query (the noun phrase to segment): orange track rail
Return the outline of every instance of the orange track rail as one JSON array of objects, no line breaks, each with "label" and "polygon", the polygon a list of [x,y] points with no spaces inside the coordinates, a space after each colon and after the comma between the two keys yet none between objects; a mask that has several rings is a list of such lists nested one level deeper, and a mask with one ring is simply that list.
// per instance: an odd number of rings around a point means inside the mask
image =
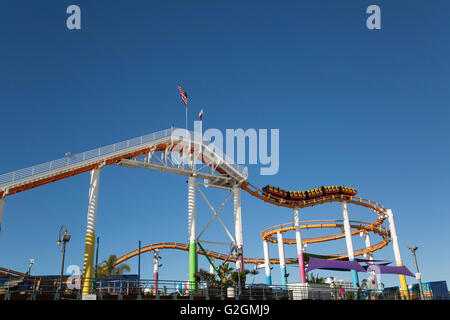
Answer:
[{"label": "orange track rail", "polygon": [[[386,219],[386,209],[381,205],[376,202],[359,197],[343,195],[330,195],[308,200],[293,201],[275,197],[266,193],[247,182],[243,182],[241,188],[246,191],[251,195],[271,204],[291,208],[303,208],[310,207],[331,202],[343,202],[343,201],[368,208],[377,214],[377,218],[374,222],[370,223],[358,221],[351,221],[352,236],[364,231],[369,231],[378,234],[383,237],[382,241],[372,246],[360,249],[354,251],[354,255],[358,256],[379,250],[389,243],[389,231],[381,225]],[[164,242],[147,245],[141,248],[141,254],[158,249],[171,249],[187,251],[190,249],[186,243],[168,242]],[[340,220],[312,220],[310,221],[303,221],[300,227],[301,229],[320,228],[339,228],[344,227]],[[263,239],[273,243],[278,243],[274,235],[278,232],[286,232],[295,229],[293,222],[271,227],[262,231],[261,235]],[[340,239],[345,237],[345,233],[338,233],[325,236],[303,239],[303,243],[316,243]],[[236,262],[236,259],[225,254],[209,250],[205,250],[208,256],[217,259],[225,261]],[[138,249],[135,249],[119,257],[114,265],[117,265],[139,254]],[[244,263],[263,264],[264,258],[244,258]],[[344,253],[329,254],[336,257],[330,260],[341,260],[348,259],[348,254]],[[287,264],[297,263],[299,259],[293,258],[289,258],[285,260]],[[284,244],[296,244],[296,239],[284,239]],[[270,264],[279,264],[279,259],[270,259]],[[204,255],[203,251],[197,248],[197,253]]]},{"label": "orange track rail", "polygon": [[[372,246],[360,249],[354,251],[354,255],[357,256],[376,251],[382,248],[388,244],[390,240],[387,240],[390,234],[386,228],[381,226],[387,217],[386,210],[383,206],[376,202],[359,197],[343,195],[328,195],[306,200],[288,200],[271,195],[254,186],[248,182],[244,182],[240,187],[251,195],[274,205],[291,208],[304,208],[332,202],[345,202],[350,203],[368,208],[377,214],[377,219],[371,223],[352,221],[354,223],[359,223],[351,225],[351,228],[356,229],[351,232],[352,236],[357,234],[362,231],[370,231],[383,236],[383,240]],[[283,232],[295,230],[294,223],[289,223],[265,229],[261,234],[263,239],[276,244],[277,240],[272,236],[278,232]],[[312,221],[303,221],[304,225],[299,226],[302,229],[317,228],[336,228],[343,227],[343,223],[338,223],[339,220],[314,220]],[[345,237],[345,233],[340,233],[319,237],[302,239],[303,243],[313,243],[322,242],[340,239]],[[330,254],[337,257],[332,260],[337,260],[348,259],[348,255],[344,253]],[[283,242],[287,244],[296,244],[295,239],[285,239]],[[316,224],[308,224],[314,222]]]},{"label": "orange track rail", "polygon": [[[97,168],[101,166],[105,166],[117,164],[120,160],[132,158],[140,156],[145,154],[151,151],[157,152],[166,150],[170,145],[169,143],[162,143],[155,146],[145,148],[109,159],[105,161],[100,161],[95,163],[56,175],[51,177],[47,177],[8,189],[8,196],[47,184],[61,180],[80,174],[84,173]],[[202,162],[206,164],[211,163],[211,160],[204,156],[202,156]],[[222,174],[226,173],[221,169],[221,168],[217,168],[216,171]],[[0,197],[4,196],[5,191],[0,189]],[[175,150],[182,153],[182,148],[178,150]],[[196,150],[192,149],[191,148],[191,154]]]},{"label": "orange track rail", "polygon": [[[186,243],[172,242],[163,242],[161,243],[156,243],[148,245],[141,247],[141,254],[154,250],[169,249],[188,251],[189,247]],[[210,250],[205,250],[208,256],[217,259],[225,261],[236,262],[236,259],[225,254],[217,252]],[[140,250],[135,249],[117,258],[117,260],[114,265],[117,265],[126,261],[138,255]],[[244,258],[244,263],[259,264],[265,263],[263,258]],[[293,259],[286,259],[286,263],[297,263],[297,259],[291,258]],[[270,259],[271,264],[279,264],[279,259]],[[197,253],[204,255],[203,251],[197,248]]]}]

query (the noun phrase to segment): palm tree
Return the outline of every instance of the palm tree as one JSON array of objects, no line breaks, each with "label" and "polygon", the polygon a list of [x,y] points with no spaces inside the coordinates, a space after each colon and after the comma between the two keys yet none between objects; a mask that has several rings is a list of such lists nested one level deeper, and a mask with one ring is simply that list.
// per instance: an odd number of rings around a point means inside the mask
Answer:
[{"label": "palm tree", "polygon": [[225,284],[230,282],[230,278],[234,268],[230,267],[229,263],[224,263],[220,265],[218,271],[218,275],[221,283]]},{"label": "palm tree", "polygon": [[307,276],[307,282],[311,283],[312,284],[321,284],[325,283],[325,279],[323,277],[319,277],[319,275],[315,276],[314,275],[312,272],[310,276]]},{"label": "palm tree", "polygon": [[203,269],[200,269],[195,275],[196,281],[203,281],[207,283],[208,287],[215,287],[219,286],[220,282],[221,281],[217,280],[216,275],[215,273],[211,273]]},{"label": "palm tree", "polygon": [[251,270],[244,269],[244,270],[240,272],[236,271],[233,271],[230,276],[230,278],[229,280],[234,284],[238,283],[240,279],[240,281],[241,285],[245,285],[246,280],[246,276],[249,274],[255,275],[259,273],[258,272],[257,270]]},{"label": "palm tree", "polygon": [[113,254],[109,255],[108,259],[102,262],[100,266],[98,268],[98,278],[110,277],[116,275],[120,275],[126,272],[130,272],[131,268],[128,264],[121,264],[117,266],[115,264],[117,260],[117,256]]}]

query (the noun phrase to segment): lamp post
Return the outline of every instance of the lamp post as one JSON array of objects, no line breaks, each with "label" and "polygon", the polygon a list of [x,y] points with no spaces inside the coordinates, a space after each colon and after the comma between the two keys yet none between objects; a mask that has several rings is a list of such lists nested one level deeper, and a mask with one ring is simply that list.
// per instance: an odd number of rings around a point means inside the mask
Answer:
[{"label": "lamp post", "polygon": [[35,261],[34,259],[29,259],[29,265],[27,273],[29,277],[30,274],[32,265],[36,262]]},{"label": "lamp post", "polygon": [[71,152],[69,152],[65,153],[65,154],[67,162],[67,165],[69,165],[71,154]]},{"label": "lamp post", "polygon": [[418,248],[417,246],[411,247],[408,246],[407,248],[410,250],[414,258],[415,265],[417,277],[418,278],[420,295],[422,301],[424,299],[423,292],[422,284],[421,279],[421,275],[420,275],[417,261],[415,252]]},{"label": "lamp post", "polygon": [[[65,225],[60,226],[59,235],[57,242],[57,245],[60,246],[61,244],[63,245],[62,250],[62,259],[61,272],[58,290],[58,292],[60,291],[62,287],[62,283],[64,268],[65,255],[65,251],[66,243],[70,241],[71,236],[67,233],[67,229]],[[63,234],[61,233],[64,232]]]}]

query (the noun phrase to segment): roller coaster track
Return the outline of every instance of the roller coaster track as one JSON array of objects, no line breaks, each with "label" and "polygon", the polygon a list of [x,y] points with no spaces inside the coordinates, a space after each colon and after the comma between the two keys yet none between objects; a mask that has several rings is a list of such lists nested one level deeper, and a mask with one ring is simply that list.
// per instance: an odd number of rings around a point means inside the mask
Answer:
[{"label": "roller coaster track", "polygon": [[[173,242],[164,242],[160,243],[156,243],[140,247],[141,254],[155,250],[168,249],[187,251],[189,250],[189,246],[185,243]],[[236,262],[236,258],[232,256],[222,253],[210,250],[205,250],[206,254],[210,257],[218,260],[227,261],[235,263]],[[139,249],[135,249],[117,258],[117,259],[114,265],[117,265],[126,261],[138,255],[139,253]],[[256,264],[260,264],[264,263],[264,258],[244,258],[244,263]],[[293,259],[286,259],[286,263],[297,263],[297,259],[291,258]],[[279,264],[279,259],[270,259],[271,264]],[[198,254],[205,255],[201,249],[197,249]]]},{"label": "roller coaster track", "polygon": [[379,224],[383,223],[386,218],[386,209],[381,205],[376,202],[358,197],[339,194],[337,195],[328,195],[306,200],[288,200],[281,198],[279,198],[264,192],[248,182],[243,182],[241,188],[253,196],[258,198],[273,205],[291,208],[303,208],[310,207],[331,202],[341,202],[345,201],[357,205],[369,208],[370,209],[378,214],[378,219],[382,220]]},{"label": "roller coaster track", "polygon": [[[241,188],[253,196],[274,205],[290,208],[305,208],[332,202],[345,202],[368,208],[377,214],[377,219],[371,223],[356,221],[351,221],[352,226],[351,236],[356,235],[362,231],[374,232],[383,237],[382,241],[372,246],[360,249],[354,251],[354,255],[357,256],[376,251],[387,245],[390,241],[390,234],[387,228],[382,226],[387,217],[386,209],[383,206],[376,202],[359,197],[340,194],[336,195],[328,195],[306,200],[297,200],[297,201],[280,198],[264,192],[247,181],[242,183]],[[344,223],[340,220],[314,220],[310,221],[304,221],[300,227],[301,229],[320,228],[342,228]],[[293,222],[273,227],[264,230],[261,234],[263,239],[273,243],[278,241],[272,236],[279,232],[283,232],[295,230]],[[345,237],[345,232],[312,238],[306,238],[301,241],[304,243],[316,243],[340,239]],[[347,253],[337,253],[330,256],[337,256],[331,260],[349,259]],[[285,239],[284,244],[296,244],[295,239]]]},{"label": "roller coaster track", "polygon": [[27,277],[28,275],[24,273],[10,269],[5,268],[1,267],[0,268],[0,275],[6,276],[23,277]]},{"label": "roller coaster track", "polygon": [[[160,131],[81,153],[27,168],[0,175],[0,197],[6,197],[27,190],[84,173],[99,167],[118,164],[123,160],[134,158],[151,153],[160,152],[169,152],[173,152],[200,153],[201,155],[198,159],[217,172],[224,176],[228,177],[235,183],[239,183],[246,179],[246,168],[238,165],[228,163],[206,145],[202,143],[198,143],[192,140],[188,140],[189,144],[184,140],[179,137],[173,135],[175,128]],[[193,134],[188,131],[188,134]]]},{"label": "roller coaster track", "polygon": [[[352,236],[356,235],[363,231],[373,232],[383,237],[382,241],[367,248],[355,250],[355,256],[361,255],[381,249],[389,243],[389,233],[388,229],[380,225],[375,227],[374,223],[370,223],[358,221],[350,221],[351,233]],[[313,220],[309,221],[301,221],[300,228],[303,229],[326,228],[343,228],[344,226],[342,220]],[[294,231],[295,229],[294,223],[287,223],[280,225],[271,227],[262,231],[261,235],[264,240],[274,243],[277,243],[277,239],[273,236],[280,232]],[[306,244],[324,242],[345,238],[345,232],[318,237],[308,238],[303,238],[302,243]],[[329,254],[329,256],[337,256],[331,260],[347,259],[348,255],[345,253],[338,253],[334,254]],[[286,244],[297,244],[295,239],[286,238],[282,241]]]},{"label": "roller coaster track", "polygon": [[[167,152],[175,152],[192,154],[201,153],[198,159],[213,171],[226,178],[225,183],[232,184],[240,184],[242,189],[254,197],[273,205],[291,208],[305,208],[332,202],[345,202],[368,208],[377,214],[377,219],[371,223],[353,221],[351,234],[355,235],[362,231],[371,231],[383,237],[382,241],[374,245],[354,251],[356,256],[379,250],[389,243],[389,231],[381,226],[386,219],[386,209],[376,202],[358,197],[343,195],[327,195],[312,199],[295,201],[276,197],[264,192],[247,181],[246,168],[231,164],[224,160],[206,145],[191,140],[187,142],[172,135],[175,128],[171,128],[71,156],[31,167],[0,175],[0,197],[5,197],[40,186],[71,177],[100,167],[117,164],[131,165],[128,161],[144,155],[148,157],[146,162],[140,162],[139,166],[151,169],[156,167],[149,160],[150,156],[157,152],[162,152],[160,161],[163,165],[164,154],[167,166]],[[302,222],[301,229],[324,228],[343,228],[343,223],[339,220],[313,220]],[[187,244],[174,242],[165,242],[152,244],[141,248],[141,253],[162,249],[189,250]],[[263,239],[273,243],[278,242],[274,236],[278,232],[286,232],[295,229],[293,223],[288,223],[266,229],[261,233]],[[302,239],[304,243],[315,243],[340,239],[345,237],[345,233],[338,233],[319,237]],[[225,261],[236,262],[235,258],[229,255],[209,250],[204,250],[209,257]],[[118,258],[116,264],[121,263],[139,254],[137,248]],[[244,263],[261,264],[265,262],[263,258],[244,258]],[[332,259],[348,259],[347,253],[336,253]],[[174,168],[160,167],[155,170],[173,172]],[[295,244],[295,239],[284,239],[285,244]],[[297,259],[286,259],[286,263],[297,263]],[[279,264],[279,259],[270,259],[271,264]],[[205,254],[202,250],[198,249],[198,254]],[[187,171],[181,174],[192,174]]]},{"label": "roller coaster track", "polygon": [[[369,247],[355,250],[354,255],[358,256],[381,249],[390,242],[384,238],[390,236],[388,230],[381,226],[374,228],[369,223],[357,221],[351,221],[352,235],[356,235],[363,230],[375,232],[383,237],[382,241]],[[140,249],[141,254],[155,250],[170,249],[188,251],[189,249],[188,245],[184,243],[174,242],[164,242],[160,243],[156,243],[144,246]],[[341,220],[311,220],[311,221],[301,221],[301,229],[322,228],[339,228],[343,227],[343,223],[339,223]],[[272,227],[264,230],[261,234],[264,240],[274,243],[278,241],[272,236],[278,232],[283,232],[295,230],[293,222],[281,225]],[[303,238],[303,243],[312,243],[328,241],[340,239],[345,237],[344,233],[335,234],[321,237],[307,238]],[[205,250],[206,254],[212,258],[224,261],[236,262],[236,258],[230,256],[226,254],[210,250]],[[122,263],[138,255],[139,249],[135,249],[117,258],[115,265]],[[264,258],[244,258],[244,263],[257,264],[264,264]],[[328,256],[336,256],[330,260],[343,260],[349,258],[345,253],[335,253]],[[291,264],[299,262],[296,258],[289,258],[285,260],[287,264]],[[287,238],[283,240],[285,244],[296,244],[295,239],[289,239]],[[270,259],[270,264],[279,264],[279,259]],[[206,255],[202,250],[197,249],[197,254]]]},{"label": "roller coaster track", "polygon": [[[329,195],[307,200],[303,200],[295,201],[278,198],[264,192],[247,181],[242,183],[241,188],[253,196],[274,205],[291,208],[305,208],[332,202],[345,202],[350,203],[368,208],[377,214],[377,219],[372,223],[357,221],[351,221],[351,236],[357,235],[362,231],[374,232],[384,238],[379,243],[360,249],[354,250],[354,255],[358,256],[379,250],[389,244],[390,240],[390,234],[387,228],[381,226],[387,217],[385,208],[377,202],[354,196],[340,195]],[[308,221],[301,221],[300,229],[326,228],[343,228],[343,224],[342,220],[312,220]],[[277,239],[273,236],[280,232],[284,232],[295,230],[294,222],[271,227],[264,230],[260,233],[263,239],[273,243],[277,243]],[[171,249],[189,251],[188,244],[173,242],[165,242],[163,243],[156,243],[141,247],[141,253],[152,251],[158,249]],[[311,243],[316,243],[341,239],[345,237],[345,232],[334,234],[310,238],[305,238],[301,241],[306,244]],[[235,258],[225,254],[209,250],[205,250],[207,256],[224,261],[236,262]],[[138,249],[135,249],[119,257],[115,264],[119,264],[139,254]],[[328,255],[334,257],[330,260],[343,260],[348,259],[347,253],[343,252]],[[259,264],[263,264],[265,259],[259,258],[244,258],[244,263]],[[286,244],[295,244],[297,240],[287,238],[282,241]],[[299,262],[296,258],[287,258],[285,263],[290,264]],[[279,259],[270,259],[270,264],[279,264]],[[198,249],[196,253],[204,255],[205,254],[202,250]]]}]

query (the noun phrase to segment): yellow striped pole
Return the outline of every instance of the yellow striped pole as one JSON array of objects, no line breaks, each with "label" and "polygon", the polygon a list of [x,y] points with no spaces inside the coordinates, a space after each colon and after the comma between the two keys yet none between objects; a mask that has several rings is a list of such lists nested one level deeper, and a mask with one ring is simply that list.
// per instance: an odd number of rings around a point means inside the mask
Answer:
[{"label": "yellow striped pole", "polygon": [[87,224],[85,246],[85,250],[83,268],[83,277],[82,294],[84,295],[93,294],[93,281],[95,274],[94,261],[95,241],[95,237],[98,203],[98,195],[100,171],[100,168],[91,170],[91,174],[89,194],[89,200],[87,218]]},{"label": "yellow striped pole", "polygon": [[[391,209],[386,210],[387,217],[388,215],[389,227],[390,233],[393,244],[394,254],[396,261],[397,266],[403,266],[402,260],[399,247],[398,236],[396,230],[394,219],[394,217]],[[399,275],[400,284],[401,290],[401,295],[403,299],[409,299],[409,294],[408,287],[406,281],[406,279],[404,275]]]}]

